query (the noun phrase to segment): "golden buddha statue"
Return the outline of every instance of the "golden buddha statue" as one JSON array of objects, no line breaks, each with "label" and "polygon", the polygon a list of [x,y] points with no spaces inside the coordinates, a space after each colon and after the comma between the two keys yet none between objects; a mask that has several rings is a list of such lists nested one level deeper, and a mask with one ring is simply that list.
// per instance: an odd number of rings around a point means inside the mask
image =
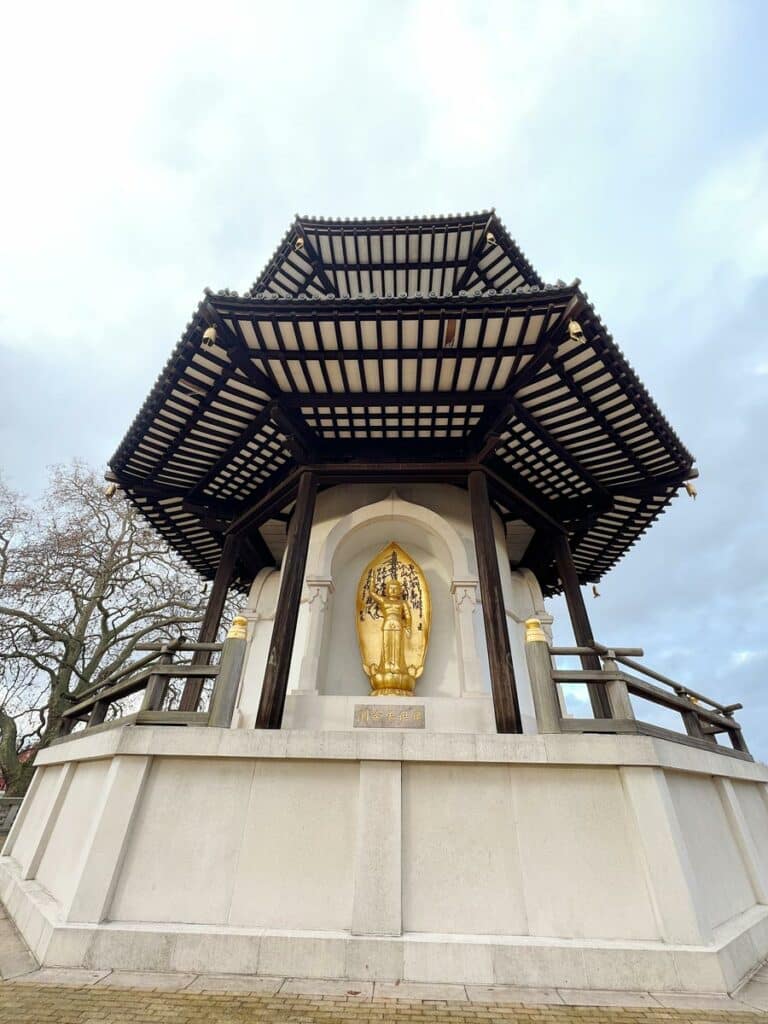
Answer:
[{"label": "golden buddha statue", "polygon": [[371,695],[388,695],[409,696],[413,694],[417,679],[423,671],[431,617],[429,591],[422,570],[398,545],[391,543],[370,562],[360,579],[357,604],[357,628],[364,670],[371,680]]}]

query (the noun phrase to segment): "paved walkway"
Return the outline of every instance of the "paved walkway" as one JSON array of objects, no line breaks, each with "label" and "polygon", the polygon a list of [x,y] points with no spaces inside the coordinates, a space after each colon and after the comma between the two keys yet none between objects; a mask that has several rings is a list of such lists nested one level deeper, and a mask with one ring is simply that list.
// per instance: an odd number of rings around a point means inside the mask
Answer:
[{"label": "paved walkway", "polygon": [[499,1024],[510,1021],[537,1024],[709,1024],[716,1021],[762,1022],[768,1007],[768,966],[764,966],[733,999],[725,996],[560,989],[522,989],[505,986],[438,985],[294,979],[278,977],[146,973],[39,968],[0,906],[0,1024],[202,1024],[243,1024],[249,1022],[292,1024],[382,1024],[393,1019],[414,1024]]}]

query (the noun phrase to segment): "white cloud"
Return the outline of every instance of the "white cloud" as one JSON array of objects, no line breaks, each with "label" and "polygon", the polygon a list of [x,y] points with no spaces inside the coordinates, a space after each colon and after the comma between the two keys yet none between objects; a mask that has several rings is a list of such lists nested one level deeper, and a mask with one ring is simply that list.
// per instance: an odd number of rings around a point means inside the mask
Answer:
[{"label": "white cloud", "polygon": [[714,167],[708,168],[694,190],[686,215],[692,243],[691,250],[700,254],[700,259],[708,261],[713,276],[725,273],[729,279],[740,278],[746,282],[766,274],[768,267],[768,134],[758,138],[747,139],[739,148],[720,156]]}]

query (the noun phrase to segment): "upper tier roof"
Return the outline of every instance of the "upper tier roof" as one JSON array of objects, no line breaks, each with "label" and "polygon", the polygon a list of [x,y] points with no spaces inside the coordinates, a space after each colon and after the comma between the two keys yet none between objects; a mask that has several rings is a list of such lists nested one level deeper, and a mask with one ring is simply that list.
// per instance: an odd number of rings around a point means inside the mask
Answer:
[{"label": "upper tier roof", "polygon": [[567,531],[581,581],[599,580],[660,515],[692,470],[693,461],[576,283],[544,286],[493,213],[419,220],[329,221],[298,218],[249,294],[208,291],[110,464],[122,489],[187,561],[206,577],[216,571],[226,530],[261,509],[239,577],[245,584],[256,567],[281,556],[297,470],[303,465],[322,466],[326,484],[387,465],[420,478],[453,482],[467,479],[440,466],[482,466],[496,483],[493,500],[506,525],[510,557],[533,566],[547,592],[560,587],[550,545],[531,539],[519,520]]},{"label": "upper tier roof", "polygon": [[470,294],[480,294],[489,290],[516,289],[524,285],[540,286],[542,282],[492,210],[478,213],[444,217],[359,220],[338,220],[297,217],[273,256],[253,286],[250,295],[267,292],[277,296],[389,297]]}]

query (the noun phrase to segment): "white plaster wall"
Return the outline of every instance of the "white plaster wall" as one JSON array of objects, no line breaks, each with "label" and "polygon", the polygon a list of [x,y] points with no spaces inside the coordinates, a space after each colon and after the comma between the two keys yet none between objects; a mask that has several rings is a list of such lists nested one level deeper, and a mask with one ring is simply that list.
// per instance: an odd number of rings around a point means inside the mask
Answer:
[{"label": "white plaster wall", "polygon": [[[230,907],[243,827],[254,773],[254,762],[236,761],[221,763],[209,759],[155,758],[130,836],[122,870],[109,915],[114,920],[171,922],[204,924],[225,922]],[[174,816],[174,829],[169,833],[168,815]]]},{"label": "white plaster wall", "polygon": [[63,765],[54,765],[36,770],[40,777],[35,787],[26,798],[30,803],[29,807],[24,803],[25,819],[11,850],[11,855],[20,866],[26,867],[34,851],[39,828],[51,812],[52,803],[59,780],[67,767]]},{"label": "white plaster wall", "polygon": [[135,822],[109,916],[113,920],[313,929],[349,928],[359,768],[355,763],[268,762],[248,760],[218,761],[213,759],[155,758]]},{"label": "white plaster wall", "polygon": [[[451,735],[389,732],[285,732],[133,727],[81,737],[41,752],[43,770],[10,848],[38,867],[25,876],[10,856],[0,859],[0,888],[19,927],[47,964],[157,969],[179,934],[184,963],[207,964],[215,952],[215,970],[271,971],[281,957],[301,975],[343,977],[353,963],[373,976],[437,980],[538,984],[556,976],[560,985],[729,990],[768,953],[768,926],[764,879],[768,826],[765,766],[643,737]],[[402,920],[398,969],[375,936],[396,936]]]},{"label": "white plaster wall", "polygon": [[406,932],[528,934],[516,825],[512,810],[509,766],[497,765],[456,766],[415,764],[406,766],[403,775],[403,926]]},{"label": "white plaster wall", "polygon": [[531,934],[592,938],[624,937],[635,940],[659,938],[659,931],[653,912],[639,850],[639,838],[626,806],[618,769],[521,766],[513,770],[511,793],[520,846],[520,856],[528,897],[528,920]]},{"label": "white plaster wall", "polygon": [[711,927],[716,927],[755,904],[756,900],[744,863],[717,790],[711,777],[671,772],[668,776],[669,787],[691,862],[698,892],[698,901]]},{"label": "white plaster wall", "polygon": [[353,871],[358,801],[359,763],[268,762],[264,761],[257,766],[242,838],[242,849],[229,919],[230,924],[303,929],[349,929],[351,924]]},{"label": "white plaster wall", "polygon": [[99,817],[110,761],[105,760],[89,761],[78,764],[54,825],[38,868],[36,879],[62,904],[66,904],[72,895],[79,878],[79,868],[89,835]]},{"label": "white plaster wall", "polygon": [[736,781],[733,785],[753,841],[754,848],[765,876],[768,877],[768,788],[764,785],[758,785]]}]

